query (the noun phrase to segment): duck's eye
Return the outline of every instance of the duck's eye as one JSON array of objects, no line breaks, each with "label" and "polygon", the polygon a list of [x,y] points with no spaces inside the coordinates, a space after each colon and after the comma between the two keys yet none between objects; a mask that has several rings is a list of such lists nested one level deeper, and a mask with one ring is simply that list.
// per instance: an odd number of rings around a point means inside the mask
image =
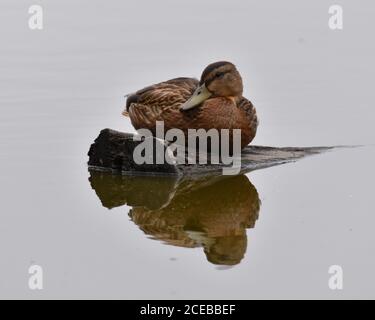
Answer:
[{"label": "duck's eye", "polygon": [[223,72],[220,72],[216,73],[215,77],[217,78],[221,78],[225,75],[224,74]]}]

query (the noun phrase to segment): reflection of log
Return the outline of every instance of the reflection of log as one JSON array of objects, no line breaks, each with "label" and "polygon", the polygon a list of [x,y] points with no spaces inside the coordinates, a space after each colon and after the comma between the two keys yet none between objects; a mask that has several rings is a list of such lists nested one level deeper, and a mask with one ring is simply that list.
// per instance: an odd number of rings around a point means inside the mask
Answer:
[{"label": "reflection of log", "polygon": [[109,173],[96,171],[90,171],[90,177],[89,179],[92,187],[101,201],[103,206],[109,209],[125,205],[136,207],[141,206],[145,207],[151,210],[160,208],[168,204],[173,196],[174,192],[178,185],[178,180],[175,176],[161,177],[138,176],[120,175],[114,175]]},{"label": "reflection of log", "polygon": [[[176,165],[166,164],[145,164],[139,165],[134,162],[133,157],[134,148],[141,142],[133,140],[133,134],[119,132],[109,129],[104,129],[100,133],[96,140],[91,146],[88,154],[89,158],[88,164],[90,168],[119,172],[157,174],[170,174],[174,175],[189,174],[214,174],[221,173],[224,166],[220,164],[200,165],[184,165],[180,164]],[[308,155],[317,154],[332,148],[329,147],[320,147],[298,148],[293,147],[285,148],[279,148],[250,145],[242,150],[241,159],[241,173],[272,166],[297,160]],[[161,143],[158,140],[153,143]]]},{"label": "reflection of log", "polygon": [[110,208],[127,204],[133,208],[128,212],[133,222],[146,234],[169,245],[184,247],[203,247],[208,260],[214,264],[227,265],[234,265],[239,263],[244,256],[247,246],[246,228],[253,228],[258,217],[260,205],[260,201],[257,191],[245,175],[230,177],[203,177],[192,179],[173,177],[157,177],[118,175],[102,172],[90,171],[90,183],[100,199],[103,205]]}]

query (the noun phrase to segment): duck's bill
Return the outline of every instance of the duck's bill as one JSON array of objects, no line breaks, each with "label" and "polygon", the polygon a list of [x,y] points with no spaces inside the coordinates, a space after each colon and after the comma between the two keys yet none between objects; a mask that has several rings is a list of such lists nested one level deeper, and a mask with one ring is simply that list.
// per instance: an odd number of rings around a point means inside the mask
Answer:
[{"label": "duck's bill", "polygon": [[188,110],[193,108],[197,106],[210,97],[213,94],[206,88],[205,83],[197,88],[193,94],[186,102],[181,105],[181,109],[184,110]]}]

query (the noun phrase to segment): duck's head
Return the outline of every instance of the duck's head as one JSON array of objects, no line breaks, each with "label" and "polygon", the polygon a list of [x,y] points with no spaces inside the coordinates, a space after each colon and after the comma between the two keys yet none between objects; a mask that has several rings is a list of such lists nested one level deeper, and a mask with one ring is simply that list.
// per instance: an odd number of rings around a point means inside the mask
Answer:
[{"label": "duck's head", "polygon": [[182,110],[187,110],[197,106],[205,100],[211,97],[235,97],[242,96],[243,88],[242,79],[234,64],[226,61],[220,61],[211,64],[206,67],[203,72],[198,87],[194,93],[181,107]]}]

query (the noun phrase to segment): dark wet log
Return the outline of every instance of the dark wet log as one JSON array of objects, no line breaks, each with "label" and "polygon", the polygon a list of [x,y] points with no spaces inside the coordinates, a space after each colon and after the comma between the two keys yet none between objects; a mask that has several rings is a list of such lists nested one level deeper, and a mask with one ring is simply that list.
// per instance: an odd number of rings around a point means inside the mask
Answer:
[{"label": "dark wet log", "polygon": [[[136,164],[133,158],[133,150],[142,142],[133,140],[134,134],[126,133],[104,128],[91,146],[88,153],[89,159],[88,164],[91,169],[101,170],[129,174],[166,175],[202,175],[221,174],[223,168],[230,167],[223,164],[208,164],[204,165],[194,164]],[[241,173],[247,172],[298,160],[306,156],[317,154],[332,149],[332,147],[283,147],[281,148],[250,145],[242,150],[241,159]],[[162,150],[166,150],[166,145],[158,140],[153,139],[154,146],[157,144],[162,144]]]}]

